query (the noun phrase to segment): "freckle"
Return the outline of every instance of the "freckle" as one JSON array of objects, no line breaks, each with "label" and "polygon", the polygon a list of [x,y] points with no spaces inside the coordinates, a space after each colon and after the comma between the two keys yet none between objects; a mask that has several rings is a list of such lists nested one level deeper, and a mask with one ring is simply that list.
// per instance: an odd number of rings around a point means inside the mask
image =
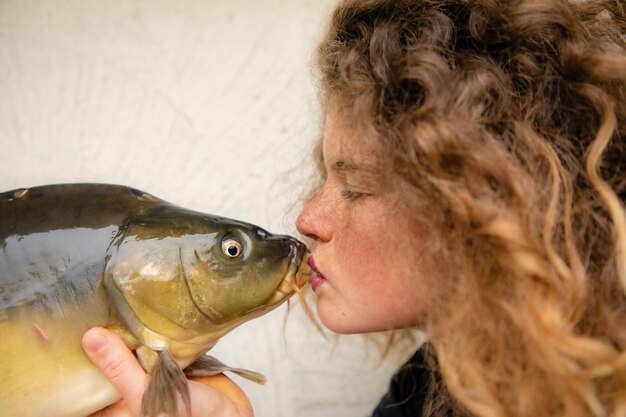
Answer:
[{"label": "freckle", "polygon": [[50,343],[50,339],[45,332],[40,326],[35,323],[33,323],[34,332],[36,337],[40,344],[44,346]]}]

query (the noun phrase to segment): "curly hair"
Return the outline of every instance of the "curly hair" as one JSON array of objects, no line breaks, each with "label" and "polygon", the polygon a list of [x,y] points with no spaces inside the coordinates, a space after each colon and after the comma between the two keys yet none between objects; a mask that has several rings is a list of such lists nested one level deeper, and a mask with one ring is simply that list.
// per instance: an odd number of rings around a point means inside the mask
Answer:
[{"label": "curly hair", "polygon": [[352,122],[362,133],[363,140],[374,140],[395,174],[408,181],[429,207],[428,220],[442,241],[435,255],[446,260],[425,325],[440,373],[427,413],[435,414],[451,408],[457,415],[500,416],[625,416],[626,410],[626,216],[624,205],[626,182],[626,9],[622,0],[344,0],[335,8],[317,54],[324,105]]}]

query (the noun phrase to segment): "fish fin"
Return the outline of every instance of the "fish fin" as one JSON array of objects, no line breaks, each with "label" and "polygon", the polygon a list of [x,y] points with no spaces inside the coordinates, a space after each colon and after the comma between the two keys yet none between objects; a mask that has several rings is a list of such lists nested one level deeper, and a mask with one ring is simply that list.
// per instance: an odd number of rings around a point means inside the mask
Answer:
[{"label": "fish fin", "polygon": [[150,375],[151,378],[142,400],[141,411],[141,417],[175,417],[182,416],[191,417],[191,408],[190,395],[187,380],[181,369],[168,350],[160,350],[155,353],[157,353],[157,359]]},{"label": "fish fin", "polygon": [[151,373],[159,359],[158,351],[150,348],[144,345],[141,345],[135,349],[136,355],[141,365],[146,371],[147,373]]},{"label": "fish fin", "polygon": [[202,355],[193,363],[183,370],[187,376],[210,376],[219,374],[227,371],[232,372],[244,378],[257,383],[262,384],[266,384],[266,377],[259,373],[240,368],[234,368],[224,364],[213,356],[206,355]]}]

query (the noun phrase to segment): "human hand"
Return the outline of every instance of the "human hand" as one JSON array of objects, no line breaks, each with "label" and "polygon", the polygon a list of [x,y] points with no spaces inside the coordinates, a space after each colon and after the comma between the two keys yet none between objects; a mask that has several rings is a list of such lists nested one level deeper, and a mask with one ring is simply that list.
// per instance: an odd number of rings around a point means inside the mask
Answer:
[{"label": "human hand", "polygon": [[[148,382],[148,376],[133,354],[116,334],[101,328],[95,328],[87,331],[83,337],[83,347],[87,355],[117,389],[123,398],[119,401],[91,415],[90,417],[136,417],[140,415],[141,401]],[[189,378],[189,386],[193,416],[230,417],[252,417],[253,413],[251,405],[248,399],[241,389],[229,378],[222,374],[214,376]]]}]

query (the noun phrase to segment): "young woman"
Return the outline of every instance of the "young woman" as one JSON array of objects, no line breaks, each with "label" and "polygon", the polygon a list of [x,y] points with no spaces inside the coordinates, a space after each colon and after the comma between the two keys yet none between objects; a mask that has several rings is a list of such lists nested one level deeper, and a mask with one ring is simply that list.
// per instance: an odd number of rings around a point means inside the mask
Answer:
[{"label": "young woman", "polygon": [[[317,157],[323,182],[298,217],[298,231],[311,239],[317,311],[323,324],[335,332],[348,333],[417,327],[426,331],[429,341],[396,376],[373,416],[462,415],[495,416],[626,416],[626,214],[624,207],[626,176],[626,16],[622,0],[344,0],[337,5],[318,53],[326,117],[325,132]],[[86,351],[126,398],[99,415],[137,415],[146,375],[118,339],[101,329],[93,329],[83,338]],[[223,416],[252,415],[251,406],[233,383],[222,376],[191,385],[194,411],[198,415]]]}]

